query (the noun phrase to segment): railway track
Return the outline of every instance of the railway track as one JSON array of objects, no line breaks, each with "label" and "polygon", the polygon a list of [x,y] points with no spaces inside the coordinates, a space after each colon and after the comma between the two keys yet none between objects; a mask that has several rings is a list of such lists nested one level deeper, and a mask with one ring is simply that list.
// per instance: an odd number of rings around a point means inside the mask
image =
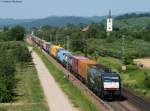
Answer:
[{"label": "railway track", "polygon": [[74,76],[59,63],[45,52],[45,51],[42,50],[43,52],[46,56],[56,67],[62,71],[64,72],[62,73],[64,73],[66,77],[68,77],[69,80],[76,86],[81,90],[83,91],[83,93],[87,95],[97,107],[99,110],[108,111],[114,111],[111,107],[104,102],[92,92],[79,80]]},{"label": "railway track", "polygon": [[127,100],[119,101],[116,100],[112,102],[108,101],[106,103],[110,106],[116,111],[144,111],[146,110],[141,110],[132,104]]},{"label": "railway track", "polygon": [[112,108],[116,111],[150,111],[150,101],[146,100],[141,97],[138,96],[132,92],[124,88],[122,88],[122,94],[124,99],[115,101],[113,102],[107,102],[109,101],[105,102],[112,107],[114,107]]},{"label": "railway track", "polygon": [[67,70],[59,63],[45,52],[45,51],[42,50],[43,52],[46,56],[58,69],[62,70],[66,77],[68,77],[69,80],[80,89],[89,97],[90,97],[92,101],[97,107],[98,108],[101,110],[108,111],[150,111],[150,103],[132,93],[125,89],[122,90],[122,93],[124,97],[121,98],[123,99],[116,100],[112,101],[114,100],[108,101],[109,100],[104,101],[102,100],[98,97],[90,90],[79,80],[72,74]]},{"label": "railway track", "polygon": [[144,99],[144,98],[137,96],[138,95],[124,88],[122,88],[122,95],[126,97],[129,102],[133,104],[137,107],[142,111],[150,111],[150,101]]},{"label": "railway track", "polygon": [[108,104],[116,111],[131,111],[123,105],[118,102],[109,102],[111,103],[107,102],[107,104]]}]

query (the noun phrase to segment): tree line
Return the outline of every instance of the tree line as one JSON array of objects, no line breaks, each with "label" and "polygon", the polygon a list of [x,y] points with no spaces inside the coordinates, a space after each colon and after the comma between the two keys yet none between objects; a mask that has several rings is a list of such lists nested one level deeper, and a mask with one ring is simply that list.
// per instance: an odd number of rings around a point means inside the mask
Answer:
[{"label": "tree line", "polygon": [[[43,39],[54,43],[55,44],[59,44],[66,48],[67,38],[68,35],[69,39],[69,49],[74,52],[78,51],[86,55],[91,55],[95,53],[104,56],[109,56],[121,59],[122,57],[122,47],[126,48],[125,49],[125,63],[130,63],[132,59],[150,56],[150,43],[149,45],[150,39],[150,29],[148,25],[144,27],[135,27],[131,29],[132,28],[124,27],[126,28],[119,27],[121,28],[114,27],[114,31],[109,34],[109,37],[105,29],[105,24],[106,23],[103,22],[99,23],[91,23],[89,26],[89,31],[85,32],[80,31],[87,25],[83,24],[77,25],[69,24],[63,27],[59,27],[43,26],[40,30],[36,29],[35,34]],[[124,42],[125,45],[123,47],[122,39],[123,35],[125,37]]]},{"label": "tree line", "polygon": [[25,31],[23,27],[17,26],[16,27],[9,29],[7,28],[4,30],[5,31],[0,33],[0,102],[8,102],[13,101],[15,96],[16,96],[16,92],[17,80],[15,76],[16,72],[16,65],[19,64],[23,64],[31,61],[31,56],[24,42],[23,42]]}]

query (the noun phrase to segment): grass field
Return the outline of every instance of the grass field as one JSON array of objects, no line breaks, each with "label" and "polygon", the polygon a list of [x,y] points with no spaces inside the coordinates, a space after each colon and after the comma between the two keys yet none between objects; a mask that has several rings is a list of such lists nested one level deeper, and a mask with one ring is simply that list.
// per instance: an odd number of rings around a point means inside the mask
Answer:
[{"label": "grass field", "polygon": [[134,65],[130,65],[127,67],[127,71],[126,71],[122,74],[122,78],[124,86],[131,88],[129,89],[132,90],[133,90],[139,93],[140,94],[144,95],[145,97],[150,99],[150,89],[145,86],[144,82],[145,80],[143,79],[145,79],[144,75],[145,77],[144,73],[146,72],[149,73],[150,71],[149,69],[141,69],[138,67]]},{"label": "grass field", "polygon": [[110,57],[105,57],[99,56],[98,61],[97,62],[104,65],[108,67],[111,67],[111,69],[118,71],[121,69],[121,61],[117,59]]},{"label": "grass field", "polygon": [[56,66],[52,64],[39,49],[35,48],[34,48],[35,50],[42,59],[45,64],[46,65],[48,69],[51,73],[55,79],[59,84],[63,91],[64,91],[71,101],[73,105],[82,111],[98,111],[96,107],[91,101],[88,97],[83,94],[80,89],[79,89],[75,86],[66,78],[64,76],[63,72],[55,67]]},{"label": "grass field", "polygon": [[34,66],[35,65],[29,64],[31,65],[26,65],[22,67],[21,68],[18,64],[17,68],[16,77],[18,80],[16,91],[17,95],[15,99],[14,103],[12,103],[0,104],[0,111],[2,110],[3,111],[48,111],[48,109],[45,99],[44,101],[44,97],[42,89],[40,85],[36,70]]}]

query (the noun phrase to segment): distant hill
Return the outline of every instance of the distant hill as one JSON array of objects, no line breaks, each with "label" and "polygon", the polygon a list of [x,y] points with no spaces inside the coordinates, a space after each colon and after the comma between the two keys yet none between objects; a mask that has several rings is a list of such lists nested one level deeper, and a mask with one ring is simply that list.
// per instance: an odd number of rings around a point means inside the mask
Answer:
[{"label": "distant hill", "polygon": [[132,27],[130,28],[138,26],[142,27],[146,27],[146,26],[150,25],[150,13],[129,13],[131,14],[126,14],[115,17],[114,24],[114,26],[122,28],[128,27]]},{"label": "distant hill", "polygon": [[79,23],[87,24],[93,22],[100,22],[103,18],[104,20],[104,16],[102,17],[95,16],[93,17],[83,17],[67,16],[60,17],[58,16],[52,16],[54,17],[49,17],[41,19],[27,19],[23,20],[17,19],[19,20],[15,19],[0,19],[0,25],[1,27],[7,25],[12,26],[17,25],[21,25],[27,28],[36,27],[47,25],[56,26],[63,26],[67,24],[81,24]]},{"label": "distant hill", "polygon": [[[100,21],[104,23],[106,18],[106,16],[101,16],[85,17],[67,16],[53,16],[49,17],[40,19],[0,19],[0,27],[6,26],[10,26],[21,25],[29,29],[33,27],[38,27],[46,25],[57,26],[63,26],[67,24],[80,24],[80,23],[84,24],[88,24],[92,22],[100,22]],[[139,26],[144,27],[150,24],[150,13],[129,13],[121,15],[115,16],[117,15],[113,16],[114,20],[114,26],[117,27],[121,28],[128,27],[132,27]]]},{"label": "distant hill", "polygon": [[0,19],[0,26],[7,26],[13,24],[17,24],[25,22],[31,22],[35,20],[33,19]]},{"label": "distant hill", "polygon": [[127,14],[120,15],[115,18],[118,19],[126,19],[130,18],[143,17],[150,17],[150,13],[125,13]]}]

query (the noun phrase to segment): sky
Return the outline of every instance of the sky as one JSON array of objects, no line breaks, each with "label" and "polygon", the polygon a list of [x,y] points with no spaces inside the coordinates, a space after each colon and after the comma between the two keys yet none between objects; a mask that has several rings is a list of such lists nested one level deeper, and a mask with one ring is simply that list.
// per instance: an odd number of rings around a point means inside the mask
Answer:
[{"label": "sky", "polygon": [[[0,18],[10,18],[23,19],[38,18],[42,18],[50,16],[99,16],[108,15],[108,12],[110,8],[111,10],[113,15],[124,14],[124,13],[135,12],[150,12],[150,0],[17,0],[19,1],[23,1],[18,3],[16,2],[11,2],[16,0],[0,0]],[[11,1],[9,2],[3,2],[5,1]]]}]

